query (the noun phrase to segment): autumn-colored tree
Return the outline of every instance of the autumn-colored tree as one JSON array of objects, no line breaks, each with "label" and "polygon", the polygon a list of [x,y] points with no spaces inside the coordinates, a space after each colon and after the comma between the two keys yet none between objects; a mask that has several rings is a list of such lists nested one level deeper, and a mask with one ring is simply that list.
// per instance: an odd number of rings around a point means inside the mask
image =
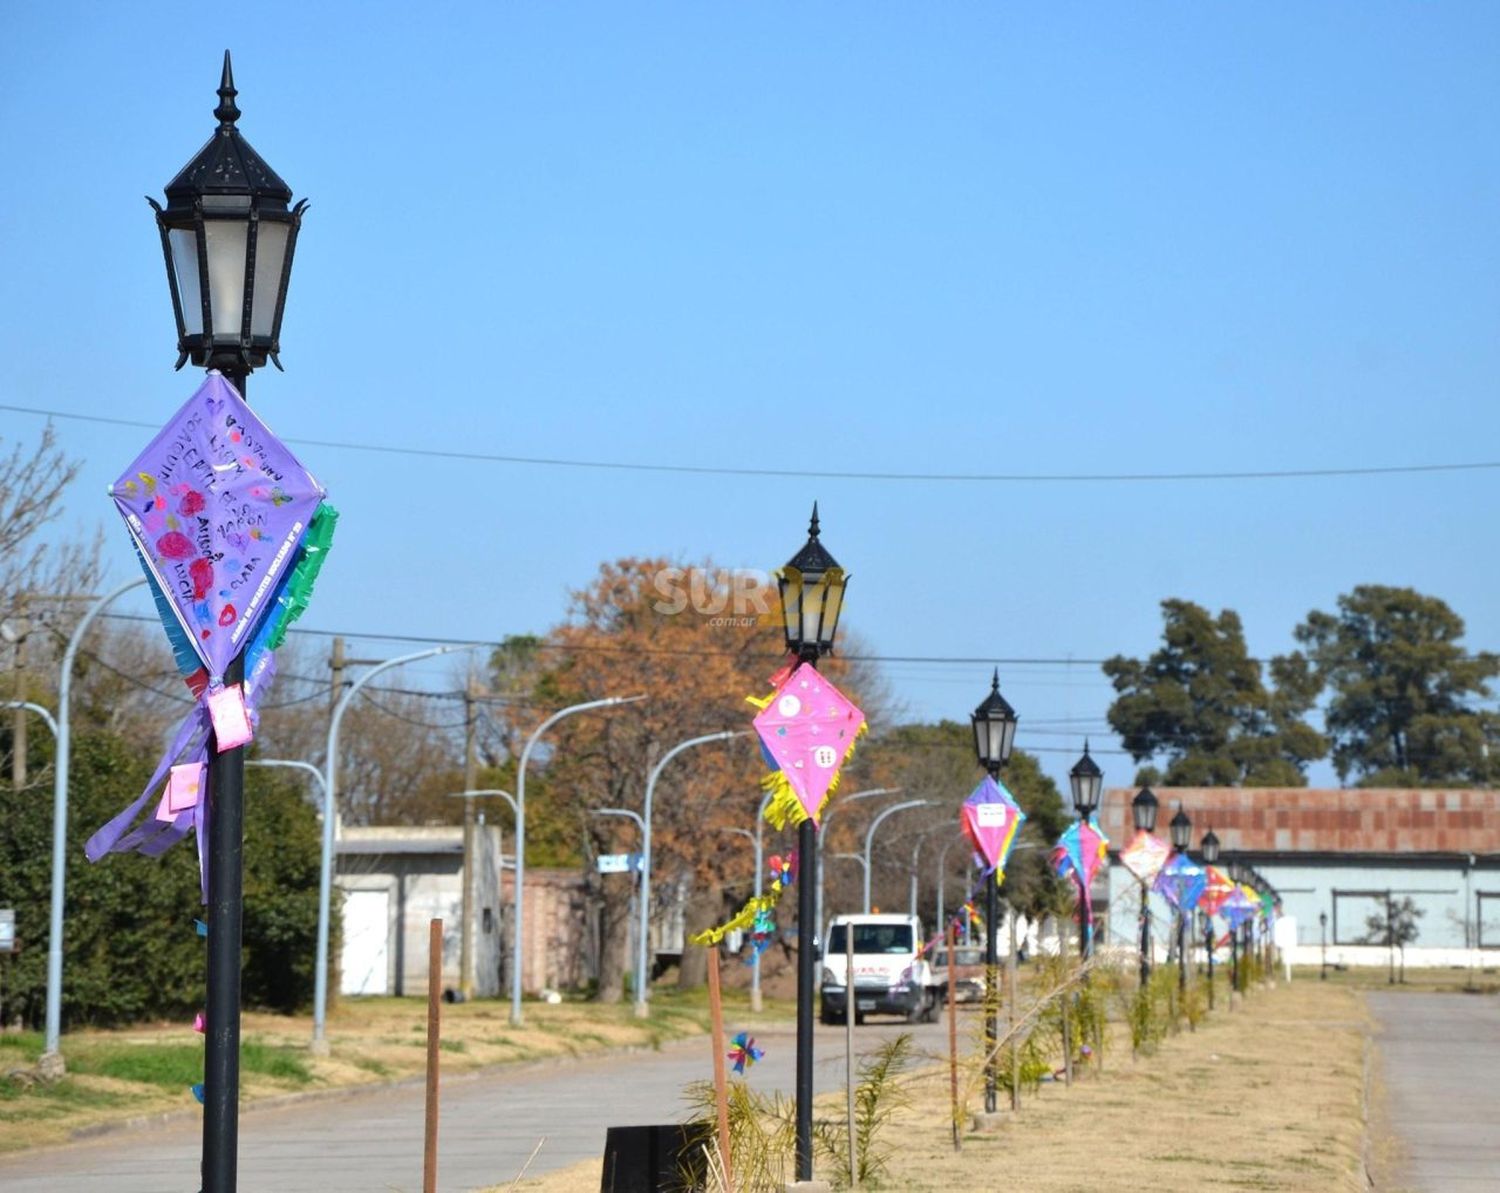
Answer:
[{"label": "autumn-colored tree", "polygon": [[[528,775],[528,861],[640,849],[636,831],[628,821],[591,815],[595,807],[642,809],[648,773],[670,748],[688,738],[724,730],[747,732],[746,737],[697,747],[672,761],[656,786],[653,815],[653,903],[661,909],[682,891],[687,934],[711,925],[753,882],[751,850],[727,829],[753,829],[766,767],[749,726],[755,711],[745,697],[767,693],[769,677],[782,665],[783,645],[774,589],[749,597],[734,575],[707,563],[689,569],[666,559],[627,558],[603,564],[591,584],[573,593],[568,619],[535,648],[529,705],[499,706],[493,715],[510,722],[517,741],[553,708],[605,696],[644,695],[642,702],[563,720],[549,733],[548,750],[532,762],[539,773]],[[604,924],[599,986],[602,999],[619,999],[626,965],[628,878],[600,879]],[[685,951],[679,981],[698,985],[706,974],[704,951],[690,947]],[[834,658],[823,669],[859,701],[859,673]],[[768,851],[793,843],[767,830]],[[687,602],[673,599],[673,592],[692,592]],[[515,655],[495,661],[515,669]]]}]

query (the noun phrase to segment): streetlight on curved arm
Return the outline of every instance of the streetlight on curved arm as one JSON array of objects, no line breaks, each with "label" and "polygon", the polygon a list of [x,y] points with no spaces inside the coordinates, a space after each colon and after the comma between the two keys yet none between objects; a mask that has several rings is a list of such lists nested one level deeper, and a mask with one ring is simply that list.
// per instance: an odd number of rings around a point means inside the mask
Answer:
[{"label": "streetlight on curved arm", "polygon": [[[608,807],[590,809],[591,815],[623,818],[631,820],[641,832],[643,841],[645,834],[645,822],[642,816],[630,809]],[[635,990],[641,989],[647,975],[638,967],[634,979]],[[640,866],[636,865],[633,885],[635,897],[639,898]],[[633,904],[629,911],[633,922],[635,917]]]},{"label": "streetlight on curved arm", "polygon": [[881,823],[895,813],[914,808],[936,806],[936,801],[923,799],[902,802],[883,809],[873,820],[866,834],[864,851],[865,863],[863,898],[863,912],[870,915],[871,895],[872,848],[874,837]]},{"label": "streetlight on curved arm", "polygon": [[402,655],[375,665],[348,686],[335,706],[330,721],[325,751],[323,822],[315,971],[314,1016],[312,1051],[316,1054],[326,1054],[326,1019],[328,990],[329,944],[335,841],[338,769],[338,741],[342,720],[354,697],[362,687],[379,674],[403,664],[456,652],[483,648],[483,644],[438,646]]},{"label": "streetlight on curved arm", "polygon": [[59,1052],[63,955],[62,947],[65,903],[66,845],[67,831],[71,734],[70,725],[70,702],[73,667],[85,633],[106,607],[123,594],[146,584],[146,576],[140,576],[119,586],[96,601],[83,615],[70,636],[59,669],[58,708],[55,732],[53,843],[49,939],[48,943],[44,1059],[51,1062],[60,1074],[63,1060]]},{"label": "streetlight on curved arm", "polygon": [[[638,962],[639,972],[648,979],[649,914],[652,868],[652,814],[654,790],[658,779],[667,764],[677,755],[694,746],[748,736],[750,731],[738,730],[727,730],[690,738],[675,745],[661,757],[650,772],[645,789],[643,820],[643,857],[641,890],[639,911]],[[636,990],[635,1013],[638,1018],[648,1015],[648,980]]]},{"label": "streetlight on curved arm", "polygon": [[821,824],[816,834],[816,851],[819,862],[817,866],[815,911],[813,927],[815,937],[824,927],[825,902],[825,889],[821,861],[831,819],[835,811],[843,805],[878,796],[902,793],[902,788],[876,787],[838,796],[830,800],[821,818]]},{"label": "streetlight on curved arm", "polygon": [[512,912],[511,1010],[510,1021],[513,1026],[522,1025],[522,953],[524,898],[526,809],[525,796],[527,763],[532,751],[547,730],[562,719],[578,713],[644,700],[646,696],[636,695],[627,697],[611,697],[579,703],[561,709],[548,716],[528,737],[519,759],[517,772],[514,889]]}]

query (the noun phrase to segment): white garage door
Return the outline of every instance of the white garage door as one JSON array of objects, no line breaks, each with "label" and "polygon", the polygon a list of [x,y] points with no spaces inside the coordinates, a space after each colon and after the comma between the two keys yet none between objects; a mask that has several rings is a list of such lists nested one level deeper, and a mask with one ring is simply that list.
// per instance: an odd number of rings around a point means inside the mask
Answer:
[{"label": "white garage door", "polygon": [[343,909],[343,937],[341,973],[341,992],[346,995],[388,995],[389,951],[389,893],[385,891],[353,891],[346,894]]}]

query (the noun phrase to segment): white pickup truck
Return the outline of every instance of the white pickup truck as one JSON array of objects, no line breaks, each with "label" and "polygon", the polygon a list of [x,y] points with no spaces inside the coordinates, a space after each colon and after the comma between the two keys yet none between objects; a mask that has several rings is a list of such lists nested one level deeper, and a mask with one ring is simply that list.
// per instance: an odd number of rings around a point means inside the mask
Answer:
[{"label": "white pickup truck", "polygon": [[820,989],[820,1017],[823,1024],[843,1023],[849,1009],[849,986],[846,973],[848,936],[852,932],[854,948],[853,1003],[856,1023],[862,1023],[867,1013],[901,1015],[913,1023],[931,1020],[940,1001],[930,965],[923,955],[919,919],[907,915],[838,915],[831,922],[825,937],[827,945],[822,961]]}]

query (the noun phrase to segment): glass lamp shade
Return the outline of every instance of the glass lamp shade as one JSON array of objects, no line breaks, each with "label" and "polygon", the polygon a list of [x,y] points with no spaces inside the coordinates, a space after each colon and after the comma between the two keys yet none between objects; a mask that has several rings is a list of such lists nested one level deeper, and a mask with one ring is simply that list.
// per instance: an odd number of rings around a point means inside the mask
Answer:
[{"label": "glass lamp shade", "polygon": [[810,524],[807,544],[777,573],[787,649],[801,659],[810,660],[832,653],[838,620],[841,612],[848,576],[819,540],[819,520],[815,503]]},{"label": "glass lamp shade", "polygon": [[219,129],[199,153],[166,187],[167,207],[148,199],[156,212],[178,331],[179,367],[189,359],[199,366],[251,369],[263,365],[268,357],[279,365],[279,335],[295,245],[305,201],[289,208],[291,190],[239,134],[231,65],[226,52],[218,109]]},{"label": "glass lamp shade", "polygon": [[1103,773],[1091,757],[1086,742],[1083,755],[1068,772],[1074,809],[1080,819],[1086,819],[1097,810],[1102,792]]},{"label": "glass lamp shade", "polygon": [[1018,721],[1016,712],[998,691],[998,669],[992,681],[992,691],[970,716],[974,734],[976,755],[980,765],[991,771],[996,771],[1007,763],[1011,755]]},{"label": "glass lamp shade", "polygon": [[1211,865],[1216,864],[1219,858],[1220,846],[1219,838],[1210,828],[1205,834],[1201,841],[1202,856],[1205,863]]},{"label": "glass lamp shade", "polygon": [[1143,787],[1134,798],[1132,802],[1132,815],[1135,829],[1149,833],[1154,831],[1157,819],[1159,801],[1149,787]]},{"label": "glass lamp shade", "polygon": [[1189,816],[1180,807],[1169,825],[1170,836],[1173,848],[1179,852],[1186,852],[1190,845],[1192,828],[1192,822]]}]

